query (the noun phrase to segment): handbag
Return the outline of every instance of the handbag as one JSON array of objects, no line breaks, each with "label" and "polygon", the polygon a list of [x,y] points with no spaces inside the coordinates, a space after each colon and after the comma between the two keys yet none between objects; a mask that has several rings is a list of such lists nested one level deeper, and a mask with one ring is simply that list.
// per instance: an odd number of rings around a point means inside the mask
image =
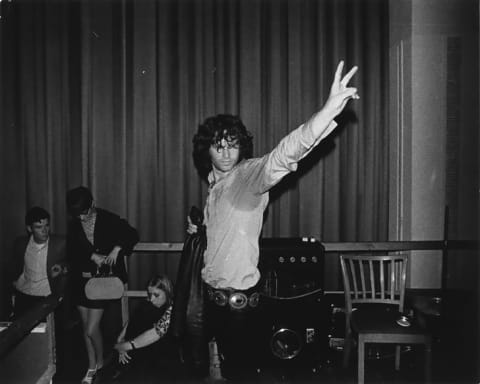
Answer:
[{"label": "handbag", "polygon": [[85,286],[85,294],[88,299],[93,300],[105,300],[118,299],[122,297],[124,292],[124,284],[121,279],[113,274],[112,270],[112,266],[110,266],[110,270],[108,274],[101,274],[99,268],[97,268],[97,272],[95,276],[94,276],[88,280]]}]

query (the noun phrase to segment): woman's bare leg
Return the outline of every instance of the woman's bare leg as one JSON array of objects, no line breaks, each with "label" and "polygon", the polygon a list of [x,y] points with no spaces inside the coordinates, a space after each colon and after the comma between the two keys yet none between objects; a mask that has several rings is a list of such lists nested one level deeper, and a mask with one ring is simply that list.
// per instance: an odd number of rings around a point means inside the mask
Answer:
[{"label": "woman's bare leg", "polygon": [[100,322],[104,311],[103,309],[89,308],[78,306],[78,308],[82,320],[84,337],[86,346],[89,364],[89,369],[99,368],[103,367],[103,340],[100,328]]}]

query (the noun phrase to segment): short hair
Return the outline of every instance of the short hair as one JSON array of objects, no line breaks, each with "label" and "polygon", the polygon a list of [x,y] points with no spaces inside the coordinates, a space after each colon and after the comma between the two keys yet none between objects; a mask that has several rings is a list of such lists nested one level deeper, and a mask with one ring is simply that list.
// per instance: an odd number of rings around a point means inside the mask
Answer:
[{"label": "short hair", "polygon": [[235,140],[239,145],[239,161],[251,158],[253,154],[253,136],[246,128],[238,116],[223,114],[219,114],[215,116],[207,118],[203,123],[199,125],[198,130],[193,139],[193,157],[195,165],[202,177],[206,177],[212,168],[212,164],[209,152],[211,145],[218,144],[224,139],[230,142]]},{"label": "short hair", "polygon": [[87,188],[83,186],[80,186],[75,188],[68,191],[66,199],[67,201],[67,209],[70,214],[75,217],[78,216],[82,212],[86,210],[91,207],[93,201],[93,197],[91,191]]},{"label": "short hair", "polygon": [[172,303],[173,299],[173,285],[170,279],[165,275],[156,275],[152,277],[151,277],[148,282],[146,287],[148,288],[149,287],[161,289],[165,293],[166,299],[166,303],[168,306]]},{"label": "short hair", "polygon": [[50,222],[50,214],[44,209],[40,207],[36,206],[34,206],[27,211],[25,218],[25,222],[26,226],[31,226],[34,222],[39,222],[44,219],[48,219]]}]

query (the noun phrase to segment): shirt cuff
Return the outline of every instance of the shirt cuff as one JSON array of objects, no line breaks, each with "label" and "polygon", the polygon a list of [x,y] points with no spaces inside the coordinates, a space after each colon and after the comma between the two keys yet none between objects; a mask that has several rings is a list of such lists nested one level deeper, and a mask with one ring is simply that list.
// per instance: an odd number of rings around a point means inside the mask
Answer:
[{"label": "shirt cuff", "polygon": [[336,128],[338,124],[333,120],[326,126],[326,127],[322,133],[318,138],[315,138],[312,129],[312,123],[308,122],[304,124],[300,128],[301,133],[300,140],[301,144],[308,150],[307,153],[317,145],[325,138]]}]

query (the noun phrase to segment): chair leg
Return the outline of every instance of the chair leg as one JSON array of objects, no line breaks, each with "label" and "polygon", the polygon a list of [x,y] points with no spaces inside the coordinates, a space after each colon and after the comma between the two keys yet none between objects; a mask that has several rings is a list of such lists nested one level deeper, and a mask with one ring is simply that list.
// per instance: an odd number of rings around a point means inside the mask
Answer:
[{"label": "chair leg", "polygon": [[350,357],[351,341],[350,339],[346,337],[344,342],[343,359],[343,368],[347,368],[348,366]]},{"label": "chair leg", "polygon": [[349,363],[351,352],[352,344],[352,334],[348,326],[349,325],[346,326],[344,343],[343,356],[343,368],[347,368]]},{"label": "chair leg", "polygon": [[431,382],[431,338],[429,337],[426,342],[425,345],[425,383],[427,383],[427,384]]},{"label": "chair leg", "polygon": [[398,371],[399,371],[400,367],[400,355],[401,349],[400,345],[397,345],[395,349],[395,370]]},{"label": "chair leg", "polygon": [[365,362],[365,344],[363,335],[359,335],[358,338],[358,384],[364,384],[365,368],[364,364]]}]

